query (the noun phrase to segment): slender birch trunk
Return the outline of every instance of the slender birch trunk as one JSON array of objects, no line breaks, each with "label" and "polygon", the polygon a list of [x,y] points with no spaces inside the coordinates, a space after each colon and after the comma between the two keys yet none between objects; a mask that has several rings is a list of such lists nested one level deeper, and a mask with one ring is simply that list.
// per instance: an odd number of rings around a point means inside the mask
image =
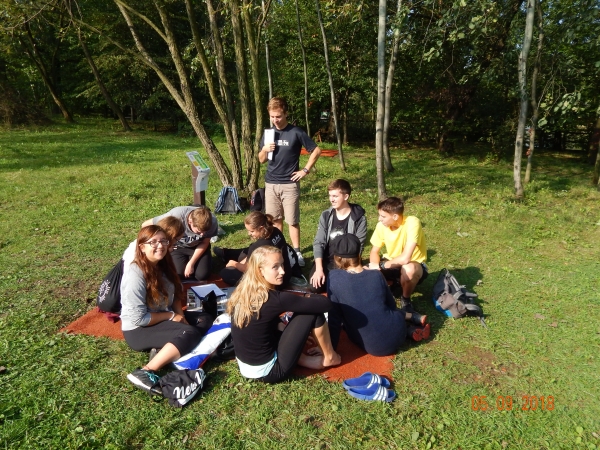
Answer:
[{"label": "slender birch trunk", "polygon": [[600,186],[599,182],[600,178],[600,149],[598,148],[598,144],[600,133],[600,118],[598,118],[595,127],[594,131],[594,135],[591,141],[590,145],[596,145],[596,157],[595,164],[592,181],[593,185],[598,187],[599,192],[600,190]]},{"label": "slender birch trunk", "polygon": [[308,81],[307,70],[306,55],[301,27],[300,15],[299,11],[298,0],[295,0],[295,5],[298,31],[299,41],[301,49],[303,66],[304,84],[304,94],[305,116],[307,134],[311,137],[310,128],[309,116],[308,97]]},{"label": "slender birch trunk", "polygon": [[234,51],[236,63],[237,83],[241,115],[241,128],[242,146],[246,169],[245,179],[249,180],[254,167],[251,123],[249,90],[246,65],[245,52],[245,45],[240,17],[239,0],[231,0],[229,4],[231,8],[231,19],[234,42]]},{"label": "slender birch trunk", "polygon": [[332,106],[332,114],[333,114],[338,146],[338,151],[341,169],[346,170],[343,154],[342,143],[338,117],[338,112],[336,106],[336,101],[333,80],[329,60],[327,39],[324,27],[321,13],[319,0],[315,0],[317,14],[323,40],[325,61],[326,63],[326,69],[328,74],[331,98]]},{"label": "slender birch trunk", "polygon": [[[266,25],[264,30],[265,42],[265,61],[268,81],[269,99],[273,98],[273,85],[271,69],[270,57],[269,42],[268,33]],[[266,16],[266,12],[264,0],[261,0],[261,5],[263,16]]]},{"label": "slender birch trunk", "polygon": [[529,53],[532,39],[534,18],[535,14],[535,0],[527,0],[527,7],[526,23],[523,42],[523,46],[519,57],[518,66],[518,74],[520,93],[520,110],[515,145],[514,168],[513,177],[514,175],[514,183],[515,195],[518,200],[524,198],[524,190],[521,177],[521,165],[523,145],[523,139],[528,107],[527,82],[527,60]]},{"label": "slender birch trunk", "polygon": [[539,118],[539,103],[537,97],[537,82],[541,69],[541,56],[544,36],[543,27],[543,16],[540,1],[536,1],[536,9],[539,25],[538,43],[535,64],[532,75],[531,88],[532,123],[529,138],[529,149],[527,153],[527,163],[524,181],[525,184],[529,183],[531,178],[532,164],[533,156],[535,148],[535,141]]},{"label": "slender birch trunk", "polygon": [[388,173],[394,171],[389,150],[389,133],[391,110],[391,94],[393,83],[393,79],[397,57],[400,39],[400,25],[402,0],[398,0],[396,16],[393,27],[393,45],[387,76],[385,91],[384,123],[383,128],[383,154],[385,169]]},{"label": "slender birch trunk", "polygon": [[221,32],[219,29],[217,21],[217,13],[213,5],[212,0],[205,0],[207,6],[210,28],[216,56],[215,61],[219,82],[221,92],[225,102],[228,120],[231,124],[232,138],[235,151],[237,155],[236,159],[241,159],[241,152],[239,144],[239,133],[237,123],[233,98],[228,80],[225,59],[225,54],[221,38]]},{"label": "slender birch trunk", "polygon": [[231,122],[227,111],[227,96],[218,94],[213,75],[213,71],[206,55],[206,50],[201,38],[201,34],[192,4],[192,0],[185,0],[188,22],[192,32],[193,41],[199,58],[210,97],[224,129],[225,136],[228,146],[228,150],[231,163],[234,186],[239,185],[243,185],[242,175],[241,160],[239,152],[239,144],[235,128],[235,121]]},{"label": "slender birch trunk", "polygon": [[377,77],[377,108],[375,137],[376,149],[376,164],[377,174],[378,196],[380,200],[386,199],[387,195],[385,183],[383,148],[384,108],[385,110],[385,46],[386,24],[386,0],[379,0],[378,28]]},{"label": "slender birch trunk", "polygon": [[[252,161],[247,180],[247,184],[249,193],[258,188],[258,179],[260,172],[260,166],[257,154],[258,149],[263,130],[263,111],[261,99],[261,88],[259,68],[259,59],[258,48],[259,40],[255,41],[254,31],[250,14],[251,9],[249,0],[242,0],[243,4],[242,15],[249,48],[248,52],[250,57],[250,71],[256,118],[254,136],[254,140],[248,160]],[[257,29],[256,38],[259,39],[260,35],[260,29]],[[263,17],[266,13],[263,2]]]}]

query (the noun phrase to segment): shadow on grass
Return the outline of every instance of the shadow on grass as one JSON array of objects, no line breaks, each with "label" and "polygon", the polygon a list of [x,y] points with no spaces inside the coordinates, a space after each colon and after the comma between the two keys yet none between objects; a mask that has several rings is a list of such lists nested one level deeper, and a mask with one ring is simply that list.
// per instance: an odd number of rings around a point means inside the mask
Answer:
[{"label": "shadow on grass", "polygon": [[[423,150],[404,150],[393,155],[395,171],[386,175],[388,196],[402,196],[407,200],[424,193],[450,194],[465,191],[468,187],[484,191],[497,189],[497,185],[512,186],[512,162],[502,161],[495,163],[482,161],[482,149],[474,146],[471,151],[452,158],[442,158],[436,152]],[[578,183],[582,176],[586,176],[592,169],[583,161],[570,155],[560,154],[542,154],[537,156],[531,178],[540,185],[536,189],[545,188],[551,191],[563,191],[568,190]],[[360,190],[377,193],[377,177],[375,165],[363,166],[354,175],[354,182],[360,181]],[[506,170],[499,170],[502,166],[506,166]],[[524,158],[523,165],[527,164]]]},{"label": "shadow on grass", "polygon": [[62,168],[72,166],[102,164],[114,162],[145,164],[151,162],[155,162],[161,159],[161,151],[171,148],[175,145],[181,149],[190,148],[190,140],[185,141],[170,134],[145,132],[127,134],[111,132],[100,133],[96,130],[92,130],[88,133],[82,128],[80,132],[71,133],[65,132],[42,132],[38,134],[0,133],[0,142],[3,148],[3,159],[0,163],[0,171],[11,171],[27,168],[33,170],[41,170],[49,168]]},{"label": "shadow on grass", "polygon": [[[233,223],[231,219],[232,219],[234,215],[228,214],[215,214],[219,222],[219,225],[225,230],[227,234],[233,234],[239,231],[246,231],[244,223]],[[207,205],[212,211],[211,205]],[[249,212],[245,211],[244,216]],[[251,242],[248,242],[248,246],[251,245]]]}]

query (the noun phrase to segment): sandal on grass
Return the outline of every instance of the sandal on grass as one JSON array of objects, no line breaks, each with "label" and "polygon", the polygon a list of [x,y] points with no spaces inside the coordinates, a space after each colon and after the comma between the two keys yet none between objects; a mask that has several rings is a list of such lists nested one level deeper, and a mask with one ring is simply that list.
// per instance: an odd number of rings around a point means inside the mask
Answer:
[{"label": "sandal on grass", "polygon": [[425,326],[408,326],[408,336],[412,339],[417,342],[428,339],[430,337],[431,329],[430,324],[426,324]]},{"label": "sandal on grass", "polygon": [[385,378],[382,377],[377,374],[366,372],[359,377],[355,378],[348,379],[343,382],[343,386],[346,390],[353,388],[369,388],[375,385],[380,385],[384,387],[384,388],[388,388],[390,385],[389,381]]},{"label": "sandal on grass", "polygon": [[351,388],[347,390],[350,395],[360,400],[373,401],[391,402],[395,399],[396,395],[394,391],[386,388],[381,385],[374,385],[368,388]]}]

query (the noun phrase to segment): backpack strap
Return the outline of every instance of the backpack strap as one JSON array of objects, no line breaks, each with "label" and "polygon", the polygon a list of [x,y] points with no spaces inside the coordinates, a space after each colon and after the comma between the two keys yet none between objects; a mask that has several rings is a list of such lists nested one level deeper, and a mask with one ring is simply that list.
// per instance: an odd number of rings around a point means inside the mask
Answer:
[{"label": "backpack strap", "polygon": [[473,316],[477,316],[479,319],[481,323],[486,329],[488,328],[486,323],[484,317],[482,309],[478,305],[471,303],[464,303],[465,307],[467,310],[467,314]]},{"label": "backpack strap", "polygon": [[471,303],[464,303],[465,307],[468,311],[470,315],[475,315],[480,317],[484,316],[482,310],[478,305]]},{"label": "backpack strap", "polygon": [[227,191],[227,187],[223,187],[220,191],[219,195],[217,199],[214,212],[219,212],[222,210],[224,203],[224,199]]},{"label": "backpack strap", "polygon": [[232,187],[230,188],[233,192],[234,197],[235,201],[235,204],[236,210],[239,210],[239,212],[243,212],[243,210],[239,202],[239,198],[238,193],[236,188]]}]

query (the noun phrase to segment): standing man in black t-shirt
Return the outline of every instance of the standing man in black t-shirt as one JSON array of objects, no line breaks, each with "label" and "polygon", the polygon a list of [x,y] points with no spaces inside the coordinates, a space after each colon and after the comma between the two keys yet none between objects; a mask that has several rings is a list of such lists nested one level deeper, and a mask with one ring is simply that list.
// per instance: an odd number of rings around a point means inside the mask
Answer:
[{"label": "standing man in black t-shirt", "polygon": [[[307,175],[321,154],[321,150],[309,136],[300,128],[292,125],[287,122],[288,105],[284,98],[274,97],[269,102],[267,108],[275,133],[275,142],[265,145],[265,136],[263,135],[260,144],[259,160],[261,164],[268,162],[265,178],[265,212],[272,215],[274,219],[274,224],[278,229],[283,230],[283,217],[288,224],[291,243],[298,256],[300,266],[304,266],[305,262],[300,251],[300,213],[299,202],[300,190],[299,181]],[[299,159],[302,146],[311,154],[307,163],[301,170],[299,166]]]},{"label": "standing man in black t-shirt", "polygon": [[334,255],[330,248],[330,244],[334,238],[344,234],[353,234],[357,236],[361,244],[360,250],[361,254],[367,237],[367,221],[364,209],[359,204],[348,203],[351,192],[351,185],[347,180],[337,179],[328,184],[328,193],[331,206],[321,214],[317,231],[313,245],[314,263],[309,276],[311,287],[314,292],[326,292],[326,278],[330,270],[335,269]]}]

